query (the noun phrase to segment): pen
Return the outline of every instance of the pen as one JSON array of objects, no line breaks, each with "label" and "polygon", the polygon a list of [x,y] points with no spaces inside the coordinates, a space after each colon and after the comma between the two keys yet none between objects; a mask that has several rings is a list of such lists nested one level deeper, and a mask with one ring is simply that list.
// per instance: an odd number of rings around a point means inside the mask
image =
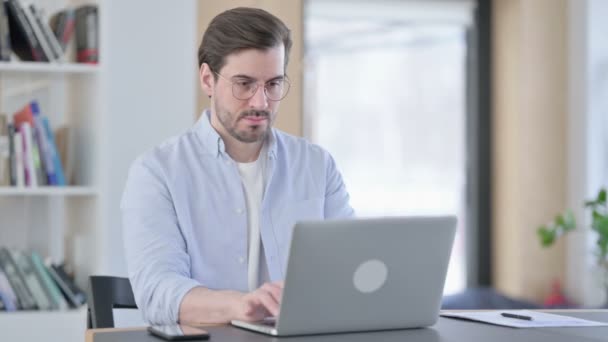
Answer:
[{"label": "pen", "polygon": [[505,312],[501,313],[501,316],[505,317],[510,318],[518,319],[531,321],[533,317],[529,316],[521,315],[510,313],[503,313]]}]

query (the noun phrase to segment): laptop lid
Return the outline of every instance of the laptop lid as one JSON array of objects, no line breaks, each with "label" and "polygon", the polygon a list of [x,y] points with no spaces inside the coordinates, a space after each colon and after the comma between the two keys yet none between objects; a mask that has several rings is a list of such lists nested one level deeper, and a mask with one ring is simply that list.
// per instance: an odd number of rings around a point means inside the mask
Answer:
[{"label": "laptop lid", "polygon": [[297,223],[294,227],[280,312],[276,327],[276,335],[294,335],[422,327],[433,325],[438,319],[444,285],[456,228],[456,218],[452,216],[440,217],[403,217],[307,222]]}]

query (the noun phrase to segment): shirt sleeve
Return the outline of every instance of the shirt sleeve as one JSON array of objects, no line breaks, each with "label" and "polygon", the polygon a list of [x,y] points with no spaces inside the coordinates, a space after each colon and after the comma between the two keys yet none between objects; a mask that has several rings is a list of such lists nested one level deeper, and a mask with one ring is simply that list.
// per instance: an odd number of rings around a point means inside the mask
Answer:
[{"label": "shirt sleeve", "polygon": [[200,284],[191,278],[191,265],[184,238],[180,229],[170,192],[163,178],[162,168],[140,158],[131,167],[123,195],[121,204],[125,253],[129,275],[138,308],[142,311],[144,320],[151,324],[172,324],[178,321],[180,303],[187,292]]},{"label": "shirt sleeve", "polygon": [[350,197],[347,191],[341,175],[336,166],[334,159],[328,152],[325,153],[326,159],[326,181],[325,204],[324,209],[325,219],[330,219],[351,218],[355,216],[355,213],[349,202]]}]

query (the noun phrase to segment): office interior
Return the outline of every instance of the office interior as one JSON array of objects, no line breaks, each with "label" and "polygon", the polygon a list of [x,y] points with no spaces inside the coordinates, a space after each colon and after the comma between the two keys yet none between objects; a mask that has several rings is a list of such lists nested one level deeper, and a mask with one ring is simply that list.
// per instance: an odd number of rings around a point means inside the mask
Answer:
[{"label": "office interior", "polygon": [[[280,17],[291,29],[294,42],[287,71],[292,88],[282,103],[275,127],[323,146],[334,156],[351,195],[351,204],[360,217],[456,215],[459,223],[444,292],[446,304],[455,309],[489,309],[509,305],[534,308],[601,308],[608,302],[607,268],[597,258],[598,234],[585,201],[594,200],[608,183],[608,48],[603,32],[608,32],[608,1],[602,0],[266,0],[132,0],[126,1],[32,0],[49,15],[68,6],[97,5],[99,15],[98,26],[99,61],[93,64],[77,63],[74,42],[70,43],[66,59],[60,62],[21,62],[17,56],[0,63],[0,111],[11,115],[32,100],[37,100],[53,126],[70,126],[67,152],[72,165],[66,186],[27,188],[0,186],[0,246],[39,253],[44,258],[65,263],[76,284],[87,292],[89,275],[127,276],[122,243],[120,201],[129,166],[139,155],[193,125],[209,102],[200,89],[196,53],[204,30],[215,15],[235,6],[260,7]],[[0,312],[0,334],[31,342],[50,335],[55,340],[82,341],[86,327],[87,305],[67,310]],[[546,247],[541,244],[538,229],[571,209],[577,227]],[[125,313],[125,325],[137,325],[137,313]]]}]

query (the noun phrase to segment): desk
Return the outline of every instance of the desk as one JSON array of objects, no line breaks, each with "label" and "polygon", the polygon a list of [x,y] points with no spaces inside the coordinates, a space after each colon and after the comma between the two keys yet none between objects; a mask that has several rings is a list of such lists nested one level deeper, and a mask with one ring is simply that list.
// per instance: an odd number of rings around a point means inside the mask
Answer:
[{"label": "desk", "polygon": [[[327,342],[400,341],[432,342],[473,341],[511,342],[587,342],[608,341],[608,327],[558,328],[538,328],[520,329],[504,327],[448,318],[440,317],[437,324],[429,328],[343,334],[321,335],[277,338],[243,330],[226,325],[205,327],[211,334],[210,342],[271,342],[285,341],[308,342]],[[156,342],[163,341],[148,334],[144,328],[134,328],[130,329],[91,329],[86,332],[86,342]],[[557,314],[561,314],[598,321],[608,322],[608,310],[565,310],[551,312]]]}]

